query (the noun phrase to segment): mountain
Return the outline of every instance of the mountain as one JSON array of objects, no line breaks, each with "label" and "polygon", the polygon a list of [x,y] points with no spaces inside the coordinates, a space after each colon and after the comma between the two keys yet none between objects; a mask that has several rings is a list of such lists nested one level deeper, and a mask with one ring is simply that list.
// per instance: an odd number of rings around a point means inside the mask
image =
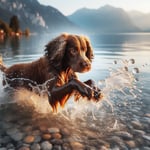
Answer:
[{"label": "mountain", "polygon": [[116,8],[109,5],[107,5],[97,9],[90,9],[84,8],[76,11],[76,12],[69,16],[68,17],[71,21],[80,27],[87,31],[94,32],[92,33],[107,32],[135,32],[139,31],[139,28],[134,25],[132,21],[128,15],[124,10],[120,8]]},{"label": "mountain", "polygon": [[20,24],[22,30],[28,28],[32,31],[31,32],[49,31],[47,32],[56,32],[69,30],[71,28],[75,29],[76,28],[74,24],[66,17],[60,12],[56,9],[50,6],[41,5],[37,0],[0,0],[0,19],[8,23],[9,25],[9,21],[12,16],[15,15],[18,17]]},{"label": "mountain", "polygon": [[135,25],[141,29],[143,31],[150,31],[150,18],[149,20],[150,16],[150,13],[144,13],[137,11],[130,11],[132,12],[128,12],[128,14]]}]

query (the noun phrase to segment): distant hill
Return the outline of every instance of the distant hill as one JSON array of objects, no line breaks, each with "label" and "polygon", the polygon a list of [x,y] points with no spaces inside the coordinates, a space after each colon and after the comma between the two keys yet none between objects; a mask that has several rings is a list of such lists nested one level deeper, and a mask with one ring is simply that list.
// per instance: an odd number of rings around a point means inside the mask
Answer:
[{"label": "distant hill", "polygon": [[135,25],[141,29],[143,31],[150,31],[150,13],[144,13],[137,11],[130,11],[132,12],[128,12],[128,14]]},{"label": "distant hill", "polygon": [[9,23],[10,18],[14,15],[17,15],[18,19],[19,18],[21,29],[23,30],[27,28],[28,28],[32,31],[30,32],[38,32],[42,31],[49,32],[56,32],[63,31],[63,32],[70,29],[76,29],[75,25],[66,17],[60,12],[56,9],[50,6],[46,6],[42,5],[36,0],[0,0],[0,19],[8,23]]},{"label": "distant hill", "polygon": [[68,17],[71,21],[77,25],[82,28],[86,31],[89,31],[94,33],[105,32],[136,32],[141,30],[135,25],[134,24],[128,15],[124,10],[120,8],[116,8],[109,5],[107,5],[98,9],[90,9],[84,8],[76,11],[76,12],[69,16]]}]

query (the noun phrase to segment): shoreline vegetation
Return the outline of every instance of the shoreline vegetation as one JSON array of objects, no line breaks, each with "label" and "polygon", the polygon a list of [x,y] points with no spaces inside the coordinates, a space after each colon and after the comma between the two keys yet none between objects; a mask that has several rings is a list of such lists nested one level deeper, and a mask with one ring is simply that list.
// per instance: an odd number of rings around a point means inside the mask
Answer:
[{"label": "shoreline vegetation", "polygon": [[10,20],[9,24],[4,21],[0,19],[0,40],[4,40],[5,37],[17,37],[26,36],[30,36],[31,32],[30,34],[30,30],[31,29],[27,28],[23,31],[20,29],[20,25],[19,22],[18,17],[14,15],[14,16],[11,17]]}]

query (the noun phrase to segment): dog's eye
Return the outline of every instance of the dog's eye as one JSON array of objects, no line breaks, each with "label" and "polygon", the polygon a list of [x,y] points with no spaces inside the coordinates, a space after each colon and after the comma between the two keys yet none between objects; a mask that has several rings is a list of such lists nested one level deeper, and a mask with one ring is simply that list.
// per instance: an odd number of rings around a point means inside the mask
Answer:
[{"label": "dog's eye", "polygon": [[73,55],[75,55],[79,52],[74,48],[70,48],[70,53]]}]

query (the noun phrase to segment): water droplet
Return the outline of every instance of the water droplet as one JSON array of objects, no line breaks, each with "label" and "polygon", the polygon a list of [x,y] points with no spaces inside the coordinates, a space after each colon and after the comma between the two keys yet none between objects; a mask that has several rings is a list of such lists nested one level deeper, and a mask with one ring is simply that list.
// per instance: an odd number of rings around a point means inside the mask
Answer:
[{"label": "water droplet", "polygon": [[113,63],[116,64],[117,64],[117,61],[115,59]]},{"label": "water droplet", "polygon": [[124,68],[125,71],[128,71],[128,67],[126,65]]},{"label": "water droplet", "polygon": [[132,72],[135,73],[133,74],[139,73],[139,69],[137,68],[133,68]]},{"label": "water droplet", "polygon": [[129,61],[132,65],[133,63],[134,65],[135,61],[134,59],[130,59]]}]

